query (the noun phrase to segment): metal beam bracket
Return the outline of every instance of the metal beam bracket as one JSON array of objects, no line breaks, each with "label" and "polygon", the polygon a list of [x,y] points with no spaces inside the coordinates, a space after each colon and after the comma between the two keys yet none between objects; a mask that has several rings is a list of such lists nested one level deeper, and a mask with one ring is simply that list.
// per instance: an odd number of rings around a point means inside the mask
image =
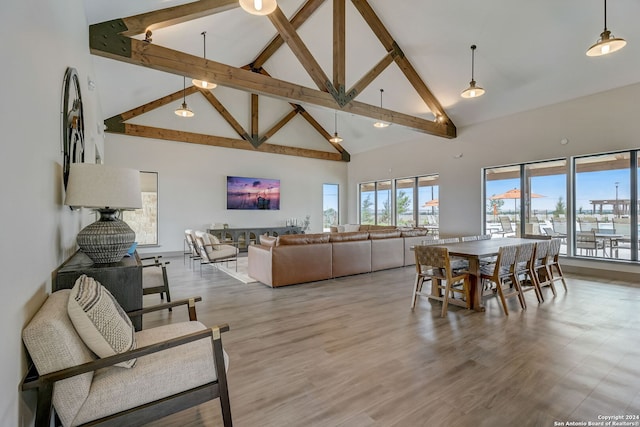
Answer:
[{"label": "metal beam bracket", "polygon": [[390,52],[393,58],[395,59],[396,57],[403,58],[406,56],[398,44],[394,41],[393,40],[392,49]]},{"label": "metal beam bracket", "polygon": [[132,50],[131,47],[131,38],[119,34],[129,29],[121,18],[116,20],[108,21],[96,24],[90,25],[89,29],[90,45],[90,49],[105,52],[115,55],[130,58]]},{"label": "metal beam bracket", "polygon": [[106,127],[105,131],[111,133],[125,133],[125,124],[121,115],[117,115],[109,118],[104,121]]}]

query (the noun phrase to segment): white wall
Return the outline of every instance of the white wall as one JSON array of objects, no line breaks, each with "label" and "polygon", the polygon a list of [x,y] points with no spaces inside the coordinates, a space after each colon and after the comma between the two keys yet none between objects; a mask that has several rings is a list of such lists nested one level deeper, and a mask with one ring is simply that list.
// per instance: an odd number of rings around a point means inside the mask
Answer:
[{"label": "white wall", "polygon": [[[142,248],[143,253],[182,251],[185,228],[202,229],[214,223],[228,223],[230,228],[239,227],[284,226],[287,219],[294,218],[301,220],[310,215],[311,224],[309,232],[322,232],[322,183],[336,183],[340,185],[341,206],[346,206],[346,190],[347,164],[343,162],[325,161],[304,158],[159,140],[107,134],[105,145],[105,162],[114,165],[158,172],[159,186],[159,248]],[[280,210],[264,211],[226,210],[226,176],[238,176],[279,179],[281,186]],[[164,111],[172,115],[172,111]]]},{"label": "white wall", "polygon": [[103,138],[97,136],[97,94],[87,89],[87,76],[92,73],[92,63],[88,50],[88,31],[82,0],[20,0],[0,2],[0,26],[4,35],[0,47],[0,56],[3,60],[1,90],[3,98],[0,120],[2,134],[0,148],[0,193],[2,200],[0,255],[2,277],[0,287],[0,317],[2,350],[0,357],[0,424],[8,426],[29,425],[32,421],[34,392],[19,392],[19,384],[26,370],[25,357],[20,332],[50,291],[52,271],[75,249],[75,237],[86,215],[71,211],[63,205],[60,113],[62,80],[67,66],[75,67],[79,72],[87,125],[88,159],[94,158],[93,144]]},{"label": "white wall", "polygon": [[[450,141],[429,136],[421,136],[412,141],[365,153],[353,155],[349,168],[348,200],[349,222],[357,222],[357,201],[358,183],[371,180],[439,173],[441,181],[439,194],[440,212],[440,230],[443,235],[458,235],[479,233],[482,226],[482,168],[538,160],[569,157],[577,155],[640,147],[640,122],[638,118],[638,100],[640,96],[640,83],[602,93],[458,129],[458,137]],[[560,144],[561,138],[569,138],[569,143],[565,146]],[[637,266],[615,268],[638,270]],[[463,154],[462,158],[454,158],[459,154]]]}]

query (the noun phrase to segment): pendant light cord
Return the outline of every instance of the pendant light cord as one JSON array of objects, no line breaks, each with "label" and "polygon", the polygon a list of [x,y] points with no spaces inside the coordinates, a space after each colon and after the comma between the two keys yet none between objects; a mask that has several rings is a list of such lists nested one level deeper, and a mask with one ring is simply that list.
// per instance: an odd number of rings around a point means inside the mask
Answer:
[{"label": "pendant light cord", "polygon": [[604,0],[604,31],[607,31],[607,4],[606,0]]},{"label": "pendant light cord", "polygon": [[183,75],[183,104],[186,104],[186,76]]},{"label": "pendant light cord", "polygon": [[475,50],[477,46],[476,45],[472,45],[471,47],[472,53],[472,81],[475,80],[474,77],[474,62]]},{"label": "pendant light cord", "polygon": [[383,91],[385,90],[381,89],[380,90],[380,107],[382,110],[382,101]]},{"label": "pendant light cord", "polygon": [[204,31],[200,34],[203,36],[203,58],[206,59],[206,31]]}]

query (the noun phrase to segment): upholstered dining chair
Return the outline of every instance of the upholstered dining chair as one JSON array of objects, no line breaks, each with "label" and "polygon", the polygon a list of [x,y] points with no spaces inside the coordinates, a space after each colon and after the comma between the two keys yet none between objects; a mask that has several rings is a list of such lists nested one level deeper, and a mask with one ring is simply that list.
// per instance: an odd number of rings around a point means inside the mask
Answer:
[{"label": "upholstered dining chair", "polygon": [[[517,248],[514,267],[515,269],[515,277],[518,281],[524,298],[524,292],[533,290],[535,293],[539,303],[543,301],[540,289],[534,277],[535,273],[533,268],[535,260],[535,247],[536,243],[532,242],[518,245]],[[526,308],[526,301],[523,297],[523,302]]]},{"label": "upholstered dining chair", "polygon": [[[414,309],[418,294],[430,298],[442,301],[441,318],[446,316],[449,302],[470,309],[470,282],[469,273],[465,271],[453,270],[447,248],[434,246],[417,246],[414,248],[416,260],[416,267],[418,272],[415,283],[411,308]],[[432,288],[429,294],[422,292],[423,282],[430,279]],[[464,301],[450,298],[452,293],[462,294]]]},{"label": "upholstered dining chair", "polygon": [[505,315],[509,314],[506,301],[506,298],[513,297],[517,297],[522,309],[526,309],[526,307],[519,282],[515,276],[515,264],[517,248],[518,245],[501,246],[495,263],[481,267],[481,279],[495,284],[495,287],[491,291],[498,296]]}]

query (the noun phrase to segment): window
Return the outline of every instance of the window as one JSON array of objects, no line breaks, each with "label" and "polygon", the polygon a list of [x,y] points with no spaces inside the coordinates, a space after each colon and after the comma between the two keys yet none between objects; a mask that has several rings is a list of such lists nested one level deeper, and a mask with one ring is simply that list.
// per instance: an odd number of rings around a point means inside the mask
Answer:
[{"label": "window", "polygon": [[392,225],[392,201],[391,180],[384,181],[380,181],[376,183],[376,224],[381,225]]},{"label": "window", "polygon": [[140,171],[142,202],[142,209],[138,209],[131,211],[123,211],[123,219],[134,231],[136,235],[136,240],[139,246],[150,245],[158,245],[158,176],[157,172],[144,172]]},{"label": "window", "polygon": [[367,224],[365,225],[375,224],[375,208],[374,210],[375,202],[375,183],[367,183],[363,184],[360,184],[360,224]]},{"label": "window", "polygon": [[414,212],[416,207],[414,202],[415,182],[415,178],[406,178],[404,179],[396,179],[395,182],[396,217],[396,225],[401,226],[412,226],[416,225]]},{"label": "window", "polygon": [[439,175],[431,175],[429,176],[425,176],[417,177],[418,201],[418,208],[416,224],[420,226],[427,226],[436,229],[439,223]]},{"label": "window", "polygon": [[323,231],[330,231],[330,226],[337,226],[339,222],[339,188],[338,184],[323,184]]}]

